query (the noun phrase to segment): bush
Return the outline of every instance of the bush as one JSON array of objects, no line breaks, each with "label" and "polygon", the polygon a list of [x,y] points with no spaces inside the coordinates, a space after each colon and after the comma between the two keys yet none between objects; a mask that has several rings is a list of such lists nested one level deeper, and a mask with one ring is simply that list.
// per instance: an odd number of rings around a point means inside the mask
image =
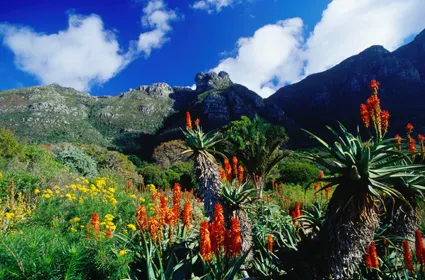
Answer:
[{"label": "bush", "polygon": [[171,169],[162,169],[159,167],[153,164],[149,164],[140,170],[140,174],[144,177],[144,181],[146,185],[148,184],[152,184],[158,187],[159,188],[167,188],[171,187],[174,183],[179,181],[180,177],[178,173]]},{"label": "bush", "polygon": [[196,176],[193,169],[193,163],[191,162],[180,162],[171,166],[171,170],[172,170],[178,174],[180,183],[183,188],[188,190],[196,188],[197,184]]},{"label": "bush", "polygon": [[277,180],[280,181],[297,184],[311,183],[318,175],[319,169],[313,165],[307,162],[297,161],[284,161],[279,167],[279,172],[280,178]]},{"label": "bush", "polygon": [[23,154],[23,145],[19,143],[19,142],[16,136],[14,136],[12,132],[8,130],[2,129],[0,129],[0,157],[9,158],[11,158],[17,156],[22,156]]},{"label": "bush", "polygon": [[188,157],[181,152],[187,150],[187,146],[185,145],[184,141],[180,140],[173,140],[171,141],[165,142],[156,147],[153,153],[153,159],[160,167],[165,168],[169,168],[173,165],[179,162],[184,162],[188,160]]},{"label": "bush", "polygon": [[71,147],[62,151],[58,155],[58,160],[63,163],[63,165],[70,169],[71,172],[79,173],[81,175],[85,177],[94,177],[98,174],[96,161],[92,158],[84,153],[82,150],[75,147]]},{"label": "bush", "polygon": [[15,197],[17,197],[20,192],[24,194],[32,193],[34,190],[40,186],[38,177],[31,174],[20,171],[15,171],[17,172],[12,172],[5,174],[3,178],[0,178],[0,198],[3,199],[11,193],[11,183],[13,179]]}]

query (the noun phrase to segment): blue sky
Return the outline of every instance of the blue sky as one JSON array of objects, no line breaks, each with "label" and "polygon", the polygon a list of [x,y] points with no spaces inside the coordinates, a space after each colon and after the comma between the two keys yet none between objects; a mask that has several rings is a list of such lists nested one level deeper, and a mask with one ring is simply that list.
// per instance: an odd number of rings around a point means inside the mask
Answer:
[{"label": "blue sky", "polygon": [[114,95],[136,86],[165,81],[171,85],[191,86],[196,72],[226,70],[234,81],[241,83],[265,97],[284,85],[295,82],[312,73],[322,71],[359,52],[373,44],[381,44],[392,51],[425,27],[425,5],[423,0],[200,0],[155,0],[135,1],[127,0],[105,1],[88,0],[84,1],[22,0],[3,2],[0,12],[0,90],[55,82],[97,95]]}]

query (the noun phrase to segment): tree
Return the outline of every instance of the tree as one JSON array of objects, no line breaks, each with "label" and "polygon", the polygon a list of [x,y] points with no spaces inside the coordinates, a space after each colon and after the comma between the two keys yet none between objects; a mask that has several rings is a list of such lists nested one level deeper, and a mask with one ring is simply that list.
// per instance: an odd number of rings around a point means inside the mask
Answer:
[{"label": "tree", "polygon": [[214,207],[218,202],[223,206],[224,206],[221,199],[221,193],[222,187],[217,163],[212,153],[216,153],[214,146],[222,140],[220,135],[212,131],[207,133],[203,132],[198,119],[195,122],[195,127],[193,127],[191,117],[189,112],[186,113],[186,130],[182,130],[186,139],[186,144],[188,148],[184,153],[190,156],[194,161],[194,167],[199,186],[199,190],[202,200],[203,198],[206,215],[211,218],[213,217]]},{"label": "tree", "polygon": [[17,138],[11,131],[4,129],[0,129],[0,156],[6,158],[11,158],[17,156],[22,156],[23,154],[23,145],[19,143],[19,142]]},{"label": "tree", "polygon": [[244,165],[248,173],[252,176],[258,176],[257,182],[258,194],[261,198],[263,189],[265,183],[275,166],[290,153],[281,149],[288,139],[284,127],[276,126],[263,122],[265,121],[256,115],[252,122],[248,117],[244,116],[238,121],[233,121],[230,125],[226,126],[222,129],[223,135],[225,140],[220,143],[218,149],[229,155],[236,155]]}]

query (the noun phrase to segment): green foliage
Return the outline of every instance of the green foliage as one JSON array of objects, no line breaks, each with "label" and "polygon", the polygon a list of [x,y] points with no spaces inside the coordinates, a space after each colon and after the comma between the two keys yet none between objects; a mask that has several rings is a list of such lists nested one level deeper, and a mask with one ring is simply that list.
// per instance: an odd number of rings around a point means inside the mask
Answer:
[{"label": "green foliage", "polygon": [[17,172],[12,172],[5,174],[4,178],[0,178],[0,199],[4,199],[8,195],[10,195],[11,188],[13,180],[15,198],[19,192],[26,194],[32,193],[35,189],[40,187],[39,178],[31,174],[20,171],[15,171]]},{"label": "green foliage", "polygon": [[173,183],[178,182],[180,177],[178,173],[170,169],[163,169],[153,164],[149,164],[140,170],[140,174],[144,177],[145,183],[146,184],[152,184],[159,188],[163,188],[163,189],[171,187]]},{"label": "green foliage", "polygon": [[3,129],[0,129],[0,157],[9,158],[10,158],[23,155],[23,145],[19,143],[18,139],[11,131]]},{"label": "green foliage", "polygon": [[138,168],[140,168],[144,166],[145,165],[143,161],[136,155],[128,155],[128,160],[129,160]]},{"label": "green foliage", "polygon": [[288,161],[284,160],[279,166],[279,178],[276,180],[290,183],[301,184],[310,183],[317,178],[319,170],[317,167],[307,162],[297,161]]},{"label": "green foliage", "polygon": [[289,154],[281,150],[282,146],[288,139],[284,128],[279,126],[275,126],[265,123],[260,117],[255,116],[252,122],[248,117],[243,116],[240,121],[233,121],[230,125],[226,126],[222,129],[224,141],[219,144],[218,149],[228,155],[236,155],[241,162],[243,163],[248,174],[258,174],[265,181],[275,166],[284,158]]},{"label": "green foliage", "polygon": [[63,165],[70,169],[70,171],[77,173],[85,177],[94,177],[98,174],[96,161],[92,158],[84,153],[82,150],[75,147],[71,147],[58,153],[58,160],[63,163]]},{"label": "green foliage", "polygon": [[183,153],[187,148],[187,147],[182,140],[173,140],[171,141],[165,142],[156,147],[153,153],[153,159],[160,167],[164,168],[168,168],[177,163],[186,161],[189,159]]}]

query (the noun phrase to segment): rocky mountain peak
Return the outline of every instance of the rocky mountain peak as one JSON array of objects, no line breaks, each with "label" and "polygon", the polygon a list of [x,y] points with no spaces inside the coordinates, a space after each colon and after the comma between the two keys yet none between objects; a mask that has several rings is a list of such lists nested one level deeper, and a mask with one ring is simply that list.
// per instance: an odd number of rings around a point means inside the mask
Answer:
[{"label": "rocky mountain peak", "polygon": [[202,72],[198,73],[195,78],[196,86],[196,91],[198,92],[202,92],[207,91],[213,89],[222,89],[228,87],[234,83],[230,80],[229,74],[223,71],[222,71],[218,73],[212,72],[206,73]]},{"label": "rocky mountain peak", "polygon": [[166,83],[160,82],[159,83],[155,83],[151,85],[146,86],[148,85],[141,86],[138,88],[140,91],[144,91],[149,95],[151,96],[168,97],[173,91],[172,87]]}]

